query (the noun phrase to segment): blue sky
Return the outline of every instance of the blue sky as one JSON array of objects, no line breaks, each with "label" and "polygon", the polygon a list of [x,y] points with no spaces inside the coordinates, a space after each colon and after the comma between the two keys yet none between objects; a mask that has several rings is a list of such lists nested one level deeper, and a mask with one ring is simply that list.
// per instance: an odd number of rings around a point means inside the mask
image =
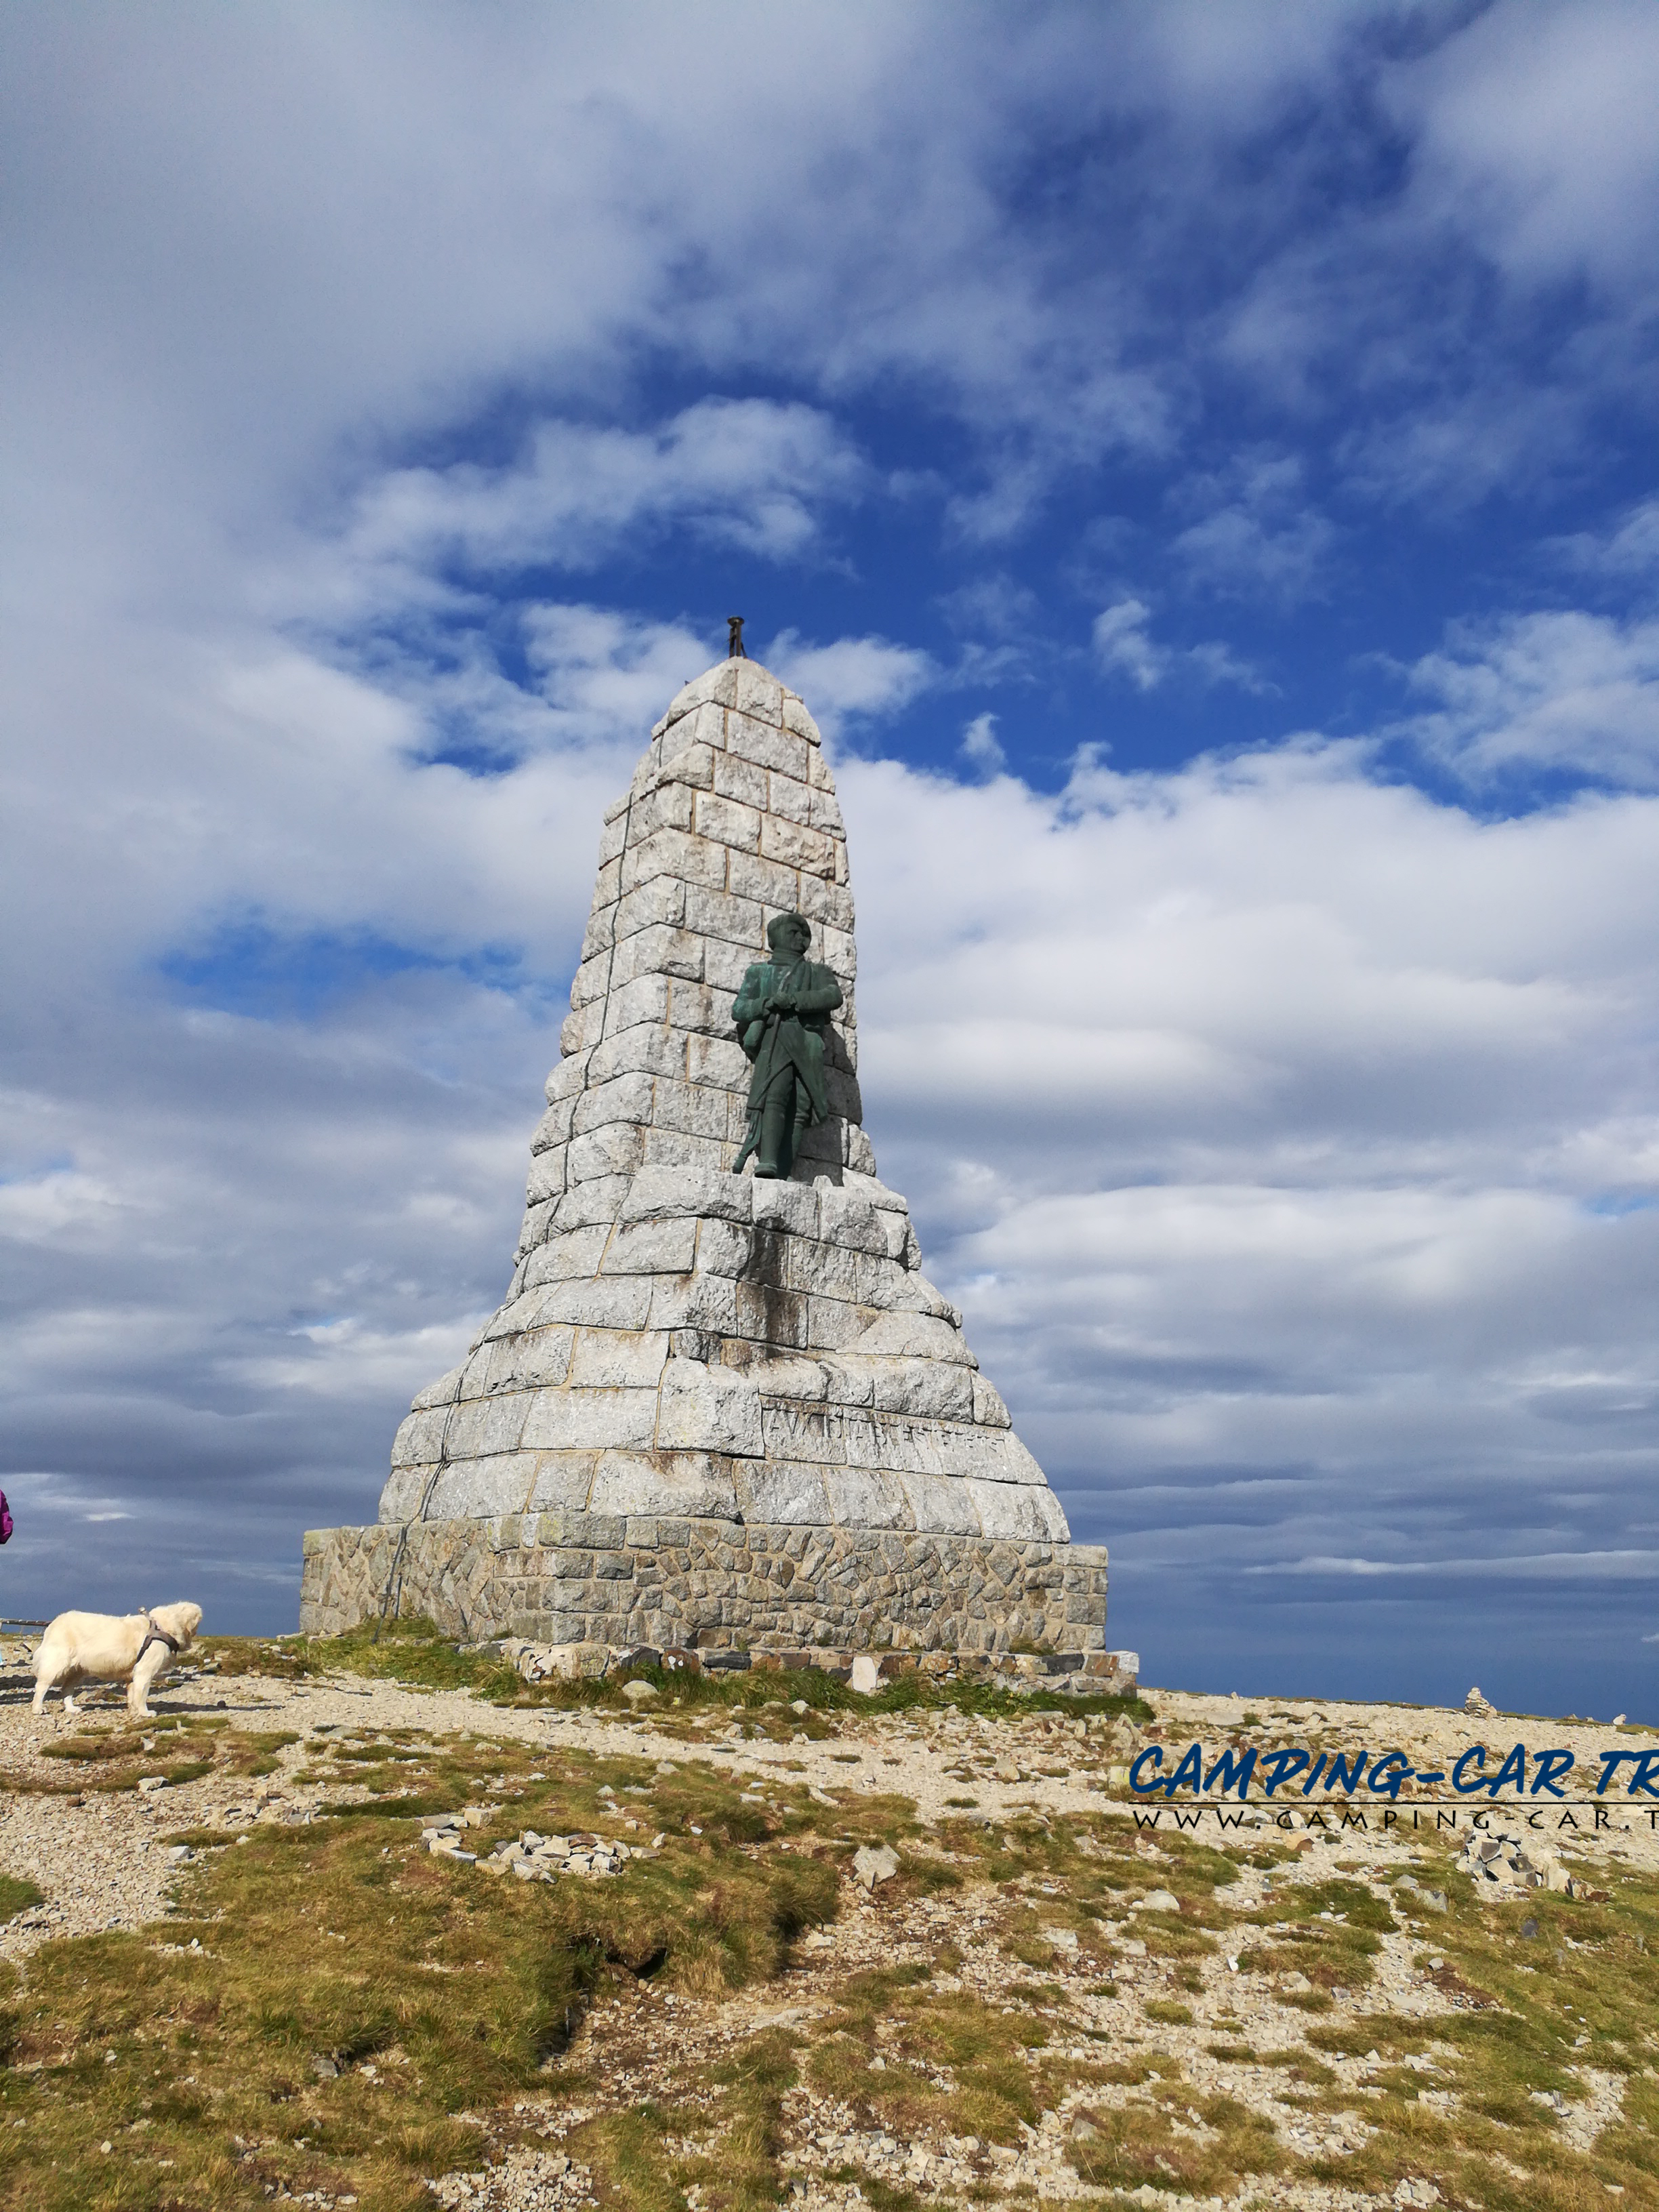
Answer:
[{"label": "blue sky", "polygon": [[197,1595],[218,1626],[290,1624],[301,1528],[371,1516],[398,1413],[501,1295],[533,1125],[590,891],[599,823],[668,696],[721,650],[730,611],[830,732],[853,846],[866,1112],[884,1175],[910,1194],[926,1253],[1074,1520],[1113,1548],[1112,1638],[1191,1686],[1498,1699],[1540,1710],[1659,1713],[1658,1280],[1659,487],[1655,481],[1659,20],[1647,4],[1270,7],[1142,6],[16,10],[5,21],[7,508],[6,1068],[0,1141],[9,1602],[24,1613]]}]

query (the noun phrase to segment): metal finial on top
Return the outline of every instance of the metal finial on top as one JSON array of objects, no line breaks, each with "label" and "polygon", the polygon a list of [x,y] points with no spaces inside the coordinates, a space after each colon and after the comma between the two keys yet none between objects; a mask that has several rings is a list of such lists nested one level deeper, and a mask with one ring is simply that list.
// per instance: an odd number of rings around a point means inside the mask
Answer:
[{"label": "metal finial on top", "polygon": [[728,658],[745,658],[743,639],[744,617],[740,616],[728,617]]}]

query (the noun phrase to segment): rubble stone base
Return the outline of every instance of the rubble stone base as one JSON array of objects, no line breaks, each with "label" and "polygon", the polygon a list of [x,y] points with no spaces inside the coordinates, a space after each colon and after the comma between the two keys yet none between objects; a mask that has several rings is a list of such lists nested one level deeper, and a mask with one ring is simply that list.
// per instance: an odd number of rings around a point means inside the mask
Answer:
[{"label": "rubble stone base", "polygon": [[549,1513],[331,1528],[306,1534],[301,1614],[302,1632],[336,1634],[376,1616],[427,1615],[444,1633],[472,1639],[512,1635],[550,1644],[875,1650],[1096,1652],[1104,1648],[1108,1553],[1103,1547],[922,1533],[761,1524],[719,1520]]}]

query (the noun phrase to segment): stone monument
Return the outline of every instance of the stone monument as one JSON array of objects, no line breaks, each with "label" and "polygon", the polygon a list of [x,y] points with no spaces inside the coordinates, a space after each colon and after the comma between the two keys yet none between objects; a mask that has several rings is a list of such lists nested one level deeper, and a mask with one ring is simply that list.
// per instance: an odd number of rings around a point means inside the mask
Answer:
[{"label": "stone monument", "polygon": [[329,1632],[386,1613],[427,1613],[448,1632],[566,1644],[786,1651],[1051,1652],[1104,1673],[1105,1549],[1073,1545],[1063,1510],[963,1336],[961,1313],[927,1281],[904,1198],[879,1181],[858,1092],[854,916],[844,826],[817,727],[801,700],[753,660],[732,656],[682,690],[653,732],[629,790],[606,813],[592,913],[531,1161],[525,1215],[508,1291],[462,1364],[420,1393],[397,1435],[378,1524],[307,1534],[301,1624]]}]

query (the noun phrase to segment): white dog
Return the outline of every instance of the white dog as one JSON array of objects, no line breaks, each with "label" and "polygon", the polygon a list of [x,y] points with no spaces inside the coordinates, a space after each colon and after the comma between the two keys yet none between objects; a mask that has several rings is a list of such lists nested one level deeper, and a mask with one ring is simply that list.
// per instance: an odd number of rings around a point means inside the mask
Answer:
[{"label": "white dog", "polygon": [[152,1717],[148,1698],[149,1689],[173,1657],[191,1645],[202,1619],[202,1609],[192,1603],[176,1603],[125,1617],[70,1611],[57,1616],[44,1632],[34,1656],[35,1687],[32,1708],[37,1716],[44,1712],[48,1692],[54,1688],[63,1689],[64,1711],[76,1711],[71,1691],[87,1680],[127,1680],[127,1707],[134,1718]]}]

